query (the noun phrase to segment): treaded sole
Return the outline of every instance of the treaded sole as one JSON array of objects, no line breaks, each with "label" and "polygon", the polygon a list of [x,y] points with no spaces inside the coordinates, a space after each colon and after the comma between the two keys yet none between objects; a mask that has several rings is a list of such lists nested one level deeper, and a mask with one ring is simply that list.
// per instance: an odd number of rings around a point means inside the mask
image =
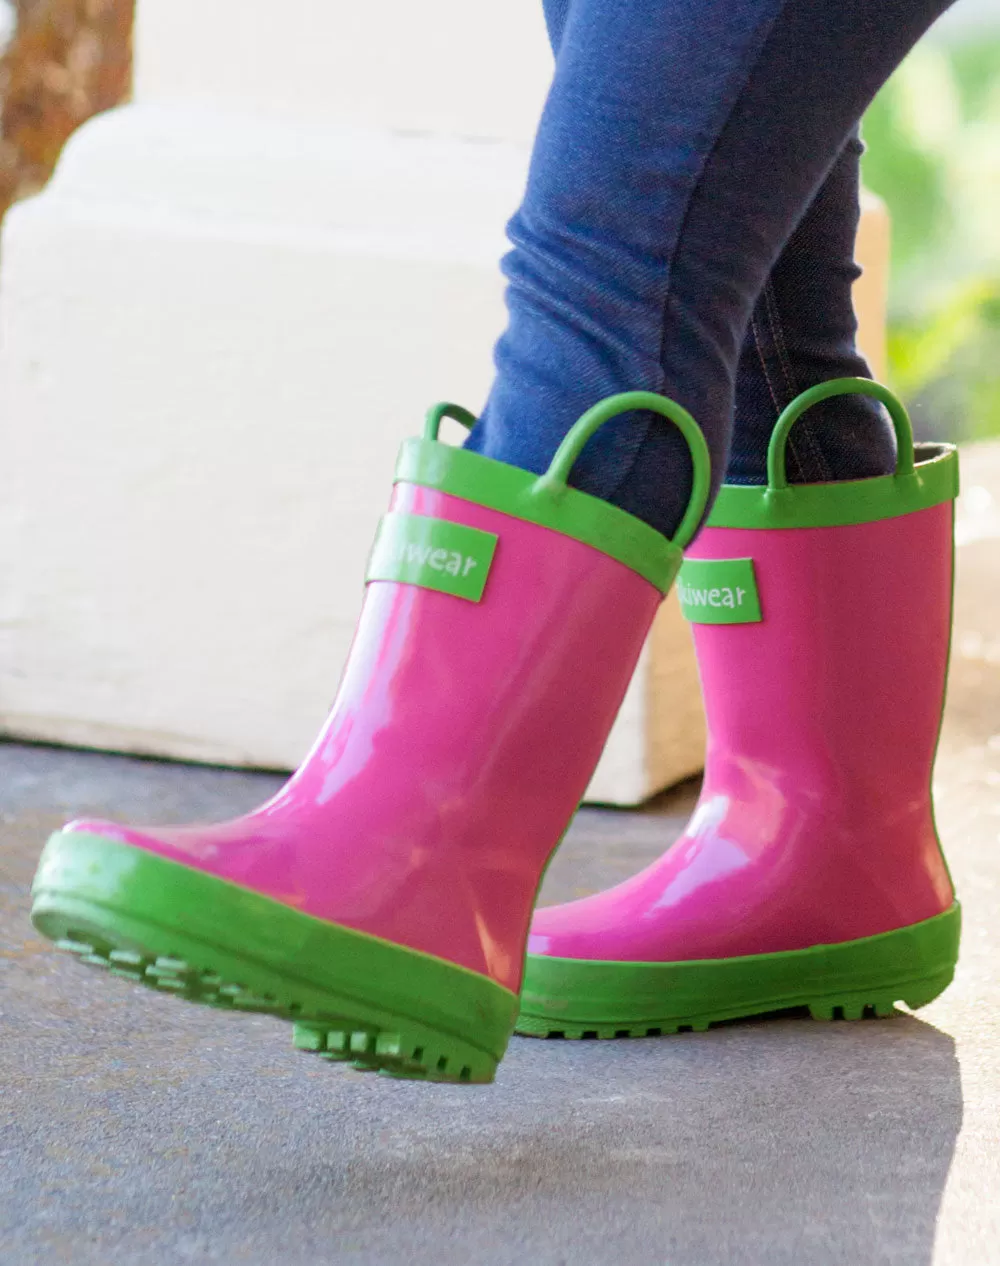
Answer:
[{"label": "treaded sole", "polygon": [[335,1026],[313,1022],[299,1022],[294,1025],[293,1040],[296,1049],[313,1054],[332,1062],[345,1062],[361,1071],[375,1071],[398,1078],[468,1084],[486,1084],[494,1080],[496,1062],[471,1047],[458,1048],[456,1044],[443,1041],[441,1037],[410,1027],[393,1032],[352,1027],[348,1020]]},{"label": "treaded sole", "polygon": [[957,902],[945,911],[924,921],[856,940],[811,946],[805,949],[721,959],[657,962],[573,959],[529,954],[515,1031],[525,1036],[605,1039],[669,1035],[706,1030],[714,1024],[805,1011],[816,1020],[856,1019],[892,1016],[899,1001],[916,1010],[940,995],[952,981],[959,948],[962,915]]},{"label": "treaded sole", "polygon": [[[347,998],[329,1001],[330,1018],[295,1024],[294,1043],[296,1049],[318,1053],[330,1060],[347,1061],[357,1069],[410,1079],[463,1084],[483,1084],[493,1081],[498,1061],[471,1045],[401,1017],[387,1015]],[[267,1014],[293,1022],[311,1007],[304,997],[297,997],[294,987],[262,992],[241,981],[238,967],[208,946],[202,947],[195,963],[189,942],[183,958],[178,952],[159,952],[149,946],[162,938],[162,929],[149,929],[148,936],[114,940],[105,924],[97,938],[91,929],[73,928],[55,942],[56,948],[73,955],[82,963],[143,986],[192,1002],[226,1011]]]},{"label": "treaded sole", "polygon": [[516,996],[488,979],[448,961],[318,919],[219,878],[125,844],[82,833],[60,833],[46,847],[33,890],[32,922],[41,933],[86,965],[162,993],[225,1011],[263,1013],[300,1024],[295,1046],[394,1077],[458,1084],[490,1083],[513,1027]]},{"label": "treaded sole", "polygon": [[898,1014],[897,1003],[901,1002],[912,1011],[925,1006],[941,994],[952,981],[953,971],[941,977],[912,982],[894,989],[857,994],[839,994],[790,1004],[786,999],[758,1000],[739,1008],[728,1008],[695,1016],[666,1018],[629,1025],[615,1024],[561,1024],[549,1018],[524,1014],[519,1015],[515,1031],[522,1036],[574,1040],[602,1040],[667,1036],[706,1031],[715,1025],[742,1020],[773,1018],[806,1011],[811,1019],[822,1021],[856,1021],[864,1019],[888,1018]]}]

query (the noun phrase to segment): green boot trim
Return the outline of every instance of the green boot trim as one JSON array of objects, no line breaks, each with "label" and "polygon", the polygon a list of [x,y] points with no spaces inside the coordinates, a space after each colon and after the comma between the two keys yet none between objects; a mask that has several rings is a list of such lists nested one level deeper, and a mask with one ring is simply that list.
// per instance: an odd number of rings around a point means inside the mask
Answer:
[{"label": "green boot trim", "polygon": [[512,1030],[517,1003],[515,995],[483,976],[459,965],[314,917],[216,877],[137,848],[88,833],[59,832],[45,846],[33,888],[32,922],[41,933],[85,962],[132,981],[196,1002],[233,1011],[259,1012],[302,1022],[295,1044],[393,1076],[460,1083],[491,1082]]},{"label": "green boot trim", "polygon": [[870,937],[789,952],[720,959],[660,963],[596,961],[529,955],[516,1032],[532,1036],[578,1038],[637,1037],[705,1030],[713,1023],[806,1007],[813,1019],[830,1020],[892,1015],[899,1000],[914,1009],[929,1003],[951,983],[958,954],[961,918],[957,902],[944,913],[914,925]]}]

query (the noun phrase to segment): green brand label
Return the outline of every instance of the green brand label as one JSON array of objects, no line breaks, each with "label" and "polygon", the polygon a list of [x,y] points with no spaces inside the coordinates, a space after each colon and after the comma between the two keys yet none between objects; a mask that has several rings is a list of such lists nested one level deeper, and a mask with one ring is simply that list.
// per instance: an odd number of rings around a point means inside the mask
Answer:
[{"label": "green brand label", "polygon": [[369,561],[366,580],[387,580],[413,584],[476,602],[481,600],[498,539],[494,534],[445,520],[399,512],[391,512],[382,517]]},{"label": "green brand label", "polygon": [[758,622],[762,619],[753,561],[750,557],[741,559],[707,560],[685,559],[678,576],[677,588],[683,615],[691,622],[703,624],[728,624]]}]

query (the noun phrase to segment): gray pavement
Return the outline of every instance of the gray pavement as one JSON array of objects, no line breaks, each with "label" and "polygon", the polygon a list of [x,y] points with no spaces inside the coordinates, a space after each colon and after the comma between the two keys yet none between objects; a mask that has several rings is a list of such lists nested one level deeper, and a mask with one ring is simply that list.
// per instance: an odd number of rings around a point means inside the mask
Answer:
[{"label": "gray pavement", "polygon": [[[297,1266],[342,1262],[456,1264],[763,1266],[888,1263],[983,1266],[1000,1259],[1000,447],[982,446],[966,454],[954,665],[938,778],[940,824],[967,918],[962,963],[952,990],[915,1017],[826,1025],[798,1018],[722,1027],[708,1033],[618,1043],[513,1042],[494,1087],[455,1088],[384,1080],[292,1052],[287,1027],[269,1019],[203,1011],[83,969],[39,940],[27,920],[27,891],[40,843],[70,815],[96,812],[138,821],[204,819],[249,808],[277,784],[272,777],[17,745],[0,746],[0,1262],[128,1266],[212,1261]],[[696,790],[687,785],[638,813],[582,812],[545,882],[548,900],[577,895],[622,877],[656,854],[679,832]]]}]

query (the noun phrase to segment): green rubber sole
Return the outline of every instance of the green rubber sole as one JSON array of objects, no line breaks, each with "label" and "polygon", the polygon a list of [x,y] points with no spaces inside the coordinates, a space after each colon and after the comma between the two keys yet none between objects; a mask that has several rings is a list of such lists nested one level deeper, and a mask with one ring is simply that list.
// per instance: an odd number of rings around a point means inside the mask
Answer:
[{"label": "green rubber sole", "polygon": [[235,1012],[257,1012],[296,1022],[295,1046],[393,1077],[463,1084],[490,1083],[512,1032],[517,1006],[515,995],[479,974],[440,959],[308,915],[234,884],[119,842],[80,832],[59,832],[45,846],[33,886],[32,920],[38,931],[87,965],[185,1000]]},{"label": "green rubber sole", "polygon": [[780,953],[716,960],[663,963],[592,961],[528,955],[516,1032],[528,1036],[579,1039],[604,1039],[668,1035],[705,1030],[716,1023],[805,1009],[816,1020],[854,1019],[891,1016],[900,1002],[915,1010],[942,994],[953,978],[960,940],[961,914],[957,903],[939,916],[898,930],[848,942]]}]

